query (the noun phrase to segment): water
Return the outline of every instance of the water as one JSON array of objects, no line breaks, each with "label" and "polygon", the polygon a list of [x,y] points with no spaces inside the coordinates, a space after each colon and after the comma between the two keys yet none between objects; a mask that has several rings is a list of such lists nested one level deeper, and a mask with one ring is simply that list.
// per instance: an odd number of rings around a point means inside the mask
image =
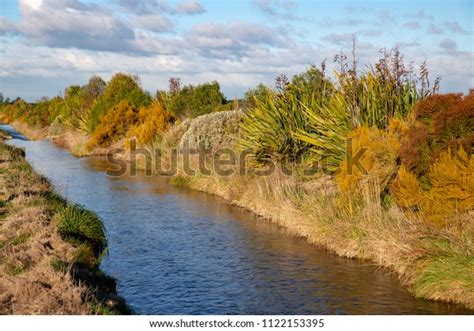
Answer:
[{"label": "water", "polygon": [[415,298],[401,287],[395,276],[369,263],[341,258],[308,244],[305,240],[288,236],[276,226],[255,217],[250,213],[228,205],[221,200],[206,194],[169,186],[164,178],[139,175],[135,177],[111,178],[106,175],[107,163],[103,158],[95,157],[78,159],[48,141],[29,141],[14,138],[10,143],[25,148],[27,158],[36,170],[49,178],[59,192],[68,199],[96,212],[104,222],[110,247],[110,253],[101,266],[104,271],[117,279],[119,293],[137,313],[146,314],[421,314],[451,314],[472,313],[456,305],[433,302]]}]

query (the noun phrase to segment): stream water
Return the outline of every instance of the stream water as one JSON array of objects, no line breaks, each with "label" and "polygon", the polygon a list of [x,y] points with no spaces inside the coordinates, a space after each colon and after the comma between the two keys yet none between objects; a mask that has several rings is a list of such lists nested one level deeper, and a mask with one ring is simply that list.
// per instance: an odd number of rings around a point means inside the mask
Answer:
[{"label": "stream water", "polygon": [[76,158],[49,141],[26,141],[8,126],[0,126],[10,132],[14,138],[8,143],[25,149],[27,159],[36,171],[46,176],[64,197],[97,213],[104,223],[109,243],[109,256],[102,262],[101,269],[118,280],[118,291],[136,313],[147,314],[421,314],[450,314],[471,313],[458,306],[415,298],[402,287],[395,276],[371,263],[342,258],[309,244],[303,239],[290,236],[274,225],[208,194],[172,187],[161,177],[147,177],[143,174],[133,177],[110,178],[104,173],[108,166],[105,159],[100,157]]}]

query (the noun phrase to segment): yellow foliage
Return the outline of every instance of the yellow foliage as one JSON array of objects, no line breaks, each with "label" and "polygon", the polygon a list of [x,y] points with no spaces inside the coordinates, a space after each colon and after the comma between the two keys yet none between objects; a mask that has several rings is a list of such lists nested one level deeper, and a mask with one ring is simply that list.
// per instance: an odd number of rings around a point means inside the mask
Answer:
[{"label": "yellow foliage", "polygon": [[[344,193],[351,191],[358,191],[360,183],[362,179],[369,177],[378,181],[381,186],[382,191],[397,169],[397,163],[398,151],[400,144],[395,129],[401,127],[401,122],[393,125],[391,130],[387,131],[375,128],[360,127],[349,133],[348,138],[352,140],[352,152],[353,162],[343,161],[340,166],[340,171],[336,178],[340,190]],[[357,152],[366,149],[359,161],[365,171],[361,171],[356,165]]]},{"label": "yellow foliage", "polygon": [[119,104],[107,112],[107,114],[101,118],[100,122],[86,146],[91,149],[97,146],[103,146],[105,147],[125,136],[129,128],[138,121],[138,111],[126,101],[122,100]]},{"label": "yellow foliage", "polygon": [[437,160],[430,168],[428,178],[431,184],[430,190],[421,190],[421,184],[415,175],[407,170],[404,166],[401,167],[397,177],[392,186],[392,191],[401,207],[418,213],[422,219],[433,223],[442,225],[456,219],[457,215],[467,213],[474,210],[474,155],[469,156],[461,147],[458,152],[454,155],[450,150],[442,152]]},{"label": "yellow foliage", "polygon": [[415,211],[419,210],[421,207],[421,202],[423,198],[423,194],[421,184],[418,180],[415,174],[411,173],[403,164],[399,170],[396,178],[391,187],[391,191],[396,195],[398,205],[403,208],[408,209]]},{"label": "yellow foliage", "polygon": [[131,128],[128,133],[127,136],[131,138],[134,137],[137,139],[139,145],[146,145],[152,143],[155,138],[157,134],[163,134],[167,129],[169,125],[173,120],[173,116],[169,112],[165,111],[161,103],[157,102],[153,102],[150,106],[146,107],[142,107],[139,112],[139,124]]}]

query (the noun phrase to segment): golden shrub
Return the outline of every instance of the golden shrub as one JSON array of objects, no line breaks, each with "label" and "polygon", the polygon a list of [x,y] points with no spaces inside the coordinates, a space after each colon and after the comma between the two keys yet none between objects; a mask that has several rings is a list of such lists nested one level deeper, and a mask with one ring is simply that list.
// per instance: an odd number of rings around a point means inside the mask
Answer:
[{"label": "golden shrub", "polygon": [[[336,175],[336,180],[340,189],[342,192],[357,191],[361,180],[369,177],[378,181],[381,186],[381,191],[385,188],[390,179],[395,173],[397,169],[397,162],[399,143],[397,128],[402,127],[402,124],[397,122],[389,131],[374,128],[360,127],[349,133],[348,138],[352,140],[352,151],[353,163],[346,159],[340,163],[340,172]],[[356,159],[358,152],[365,150],[360,158]],[[363,169],[359,169],[356,165],[357,159]]]},{"label": "golden shrub", "polygon": [[149,106],[140,108],[139,115],[139,124],[130,129],[127,135],[130,138],[135,137],[137,140],[139,145],[146,145],[152,143],[157,135],[158,134],[163,134],[173,120],[173,116],[165,110],[161,103],[155,102]]},{"label": "golden shrub", "polygon": [[396,198],[398,203],[402,208],[417,212],[420,217],[429,222],[441,225],[447,224],[456,220],[458,215],[464,214],[474,210],[474,155],[469,156],[461,147],[457,153],[452,153],[451,150],[443,151],[436,162],[431,165],[428,177],[431,187],[425,190],[421,189],[421,184],[417,177],[404,166],[400,168],[398,175],[392,186],[392,191]]},{"label": "golden shrub", "polygon": [[402,165],[398,172],[397,177],[391,186],[391,191],[396,196],[397,202],[399,206],[405,209],[409,209],[412,211],[416,211],[420,209],[422,200],[424,198],[422,190],[421,185],[415,174],[408,170],[406,166]]},{"label": "golden shrub", "polygon": [[102,117],[99,124],[95,130],[91,138],[87,143],[87,147],[91,149],[97,146],[107,147],[112,143],[124,137],[131,126],[135,125],[138,121],[138,111],[126,101],[122,100],[118,105],[108,111],[106,115]]}]

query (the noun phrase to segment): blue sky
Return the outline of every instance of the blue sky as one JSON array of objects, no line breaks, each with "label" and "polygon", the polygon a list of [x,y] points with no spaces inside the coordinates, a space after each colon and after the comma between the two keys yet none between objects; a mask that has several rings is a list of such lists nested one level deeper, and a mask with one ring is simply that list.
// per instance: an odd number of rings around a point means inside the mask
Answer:
[{"label": "blue sky", "polygon": [[259,83],[272,84],[276,76],[283,73],[290,75],[303,71],[310,63],[319,63],[326,59],[331,70],[333,56],[341,51],[350,53],[352,35],[356,38],[360,69],[373,62],[379,55],[379,49],[398,46],[405,55],[407,62],[413,61],[416,67],[426,59],[433,79],[440,75],[442,91],[466,91],[474,86],[473,56],[474,52],[473,1],[333,1],[247,0],[240,1],[188,0],[1,0],[0,8],[0,90],[6,96],[13,97],[20,96],[32,101],[43,96],[55,96],[67,85],[85,83],[92,74],[99,74],[108,80],[114,72],[123,71],[139,75],[144,88],[151,92],[166,88],[169,77],[180,77],[185,84],[217,80],[228,98],[239,96]]}]

